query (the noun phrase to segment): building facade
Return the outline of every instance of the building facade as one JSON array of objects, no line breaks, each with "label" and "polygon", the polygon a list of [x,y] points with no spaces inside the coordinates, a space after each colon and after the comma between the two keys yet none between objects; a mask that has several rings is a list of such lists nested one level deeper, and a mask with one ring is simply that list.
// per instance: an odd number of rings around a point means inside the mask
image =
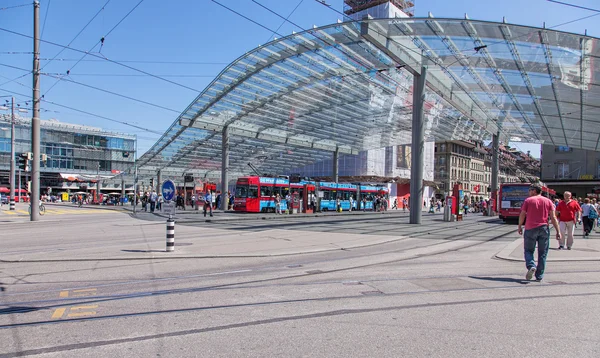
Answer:
[{"label": "building facade", "polygon": [[[121,191],[122,181],[119,174],[132,167],[135,160],[136,140],[135,136],[107,131],[94,127],[63,123],[56,120],[40,120],[40,152],[46,155],[46,161],[40,164],[40,186],[42,194],[78,191],[96,190],[98,181],[100,181],[100,191],[104,193],[111,191]],[[10,115],[1,115],[0,120],[0,125],[3,129],[0,133],[0,186],[9,186],[10,157],[11,149]],[[15,152],[17,157],[22,153],[31,152],[31,118],[15,116]],[[17,187],[20,173],[21,188],[28,190],[29,170],[20,171],[17,164]],[[127,189],[132,189],[130,184]]]},{"label": "building facade", "polygon": [[542,162],[541,177],[543,182],[561,194],[565,191],[571,191],[575,197],[598,197],[600,194],[600,152],[596,151],[591,151],[562,146],[542,145]]},{"label": "building facade", "polygon": [[[474,201],[489,198],[491,189],[492,150],[491,145],[486,146],[480,141],[446,141],[435,143],[434,180],[438,185],[439,189],[436,195],[441,198],[445,192],[450,192],[456,183],[461,183],[466,196]],[[499,183],[524,182],[535,182],[539,180],[540,161],[511,147],[499,145]]]}]

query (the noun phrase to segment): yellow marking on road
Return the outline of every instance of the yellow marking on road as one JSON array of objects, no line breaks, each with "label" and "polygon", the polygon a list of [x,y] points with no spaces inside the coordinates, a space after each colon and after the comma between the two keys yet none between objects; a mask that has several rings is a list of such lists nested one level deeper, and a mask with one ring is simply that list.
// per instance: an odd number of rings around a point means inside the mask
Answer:
[{"label": "yellow marking on road", "polygon": [[1,211],[6,214],[13,215],[17,214],[17,212],[15,211],[5,210]]},{"label": "yellow marking on road", "polygon": [[98,308],[98,305],[88,305],[84,306],[77,306],[71,307],[71,310],[75,310],[90,309]]},{"label": "yellow marking on road", "polygon": [[67,291],[61,291],[59,295],[59,297],[63,298],[67,298],[69,296],[69,292]]},{"label": "yellow marking on road", "polygon": [[72,292],[86,292],[97,291],[97,289],[93,288],[89,288],[91,289],[82,289],[72,290]]},{"label": "yellow marking on road", "polygon": [[26,210],[15,210],[15,212],[21,214],[25,214],[29,215],[29,212]]},{"label": "yellow marking on road", "polygon": [[52,319],[57,319],[61,318],[66,310],[66,308],[59,308],[55,310],[52,316]]},{"label": "yellow marking on road", "polygon": [[71,313],[66,316],[68,317],[81,317],[94,315],[97,313],[94,311],[89,311],[89,312]]}]

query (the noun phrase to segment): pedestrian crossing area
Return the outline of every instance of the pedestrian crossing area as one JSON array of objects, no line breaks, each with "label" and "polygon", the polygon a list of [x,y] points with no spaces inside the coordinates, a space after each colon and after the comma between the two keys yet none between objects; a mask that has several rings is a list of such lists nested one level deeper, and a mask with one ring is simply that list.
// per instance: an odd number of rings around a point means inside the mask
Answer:
[{"label": "pedestrian crossing area", "polygon": [[[45,214],[49,216],[54,215],[81,215],[88,214],[100,215],[113,214],[118,213],[118,211],[110,210],[93,209],[75,208],[71,209],[53,208],[46,207]],[[28,210],[19,209],[12,211],[10,211],[7,206],[6,210],[4,207],[0,212],[1,214],[9,216],[29,216]]]}]

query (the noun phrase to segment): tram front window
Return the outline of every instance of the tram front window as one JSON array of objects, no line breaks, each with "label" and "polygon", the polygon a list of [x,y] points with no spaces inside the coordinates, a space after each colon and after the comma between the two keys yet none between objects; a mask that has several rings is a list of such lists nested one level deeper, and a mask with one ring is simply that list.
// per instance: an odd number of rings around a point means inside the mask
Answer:
[{"label": "tram front window", "polygon": [[246,198],[248,195],[248,186],[246,185],[237,185],[236,188],[235,197],[240,198]]}]

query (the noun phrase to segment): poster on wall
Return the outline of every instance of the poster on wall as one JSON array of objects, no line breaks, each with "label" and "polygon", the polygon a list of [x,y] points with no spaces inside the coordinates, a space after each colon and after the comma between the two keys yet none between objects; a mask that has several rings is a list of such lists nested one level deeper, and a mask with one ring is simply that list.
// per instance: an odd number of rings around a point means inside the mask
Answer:
[{"label": "poster on wall", "polygon": [[397,161],[396,166],[397,168],[410,169],[411,167],[411,146],[410,144],[408,145],[401,145],[397,146]]}]

